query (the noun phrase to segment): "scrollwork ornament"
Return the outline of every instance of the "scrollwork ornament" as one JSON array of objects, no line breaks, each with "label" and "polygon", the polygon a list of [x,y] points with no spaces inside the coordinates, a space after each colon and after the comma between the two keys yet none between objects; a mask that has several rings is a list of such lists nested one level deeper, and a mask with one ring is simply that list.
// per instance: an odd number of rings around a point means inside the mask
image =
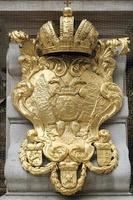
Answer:
[{"label": "scrollwork ornament", "polygon": [[[106,174],[111,172],[118,166],[118,153],[116,148],[111,139],[111,133],[107,130],[99,128],[103,123],[117,113],[121,109],[123,95],[121,90],[117,84],[113,83],[113,73],[116,67],[115,55],[126,54],[128,51],[128,38],[109,39],[98,39],[98,33],[93,25],[88,20],[83,20],[76,31],[74,31],[74,19],[71,8],[65,8],[61,18],[60,29],[60,36],[56,34],[51,22],[45,23],[41,28],[36,38],[32,39],[25,33],[21,31],[14,31],[9,34],[12,41],[20,44],[20,55],[18,59],[22,73],[22,79],[15,87],[12,94],[12,100],[16,109],[24,115],[33,125],[33,129],[29,130],[25,139],[22,143],[19,156],[22,166],[25,170],[35,176],[51,173],[51,181],[57,191],[64,195],[72,195],[81,190],[85,180],[88,171],[98,174]],[[47,158],[48,164],[44,162]],[[95,157],[97,162],[93,161]]]}]

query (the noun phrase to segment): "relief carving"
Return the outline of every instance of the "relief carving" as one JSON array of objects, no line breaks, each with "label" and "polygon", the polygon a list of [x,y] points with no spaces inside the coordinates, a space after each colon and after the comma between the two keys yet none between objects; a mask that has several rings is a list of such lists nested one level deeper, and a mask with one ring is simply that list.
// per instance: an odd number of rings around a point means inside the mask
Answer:
[{"label": "relief carving", "polygon": [[[41,28],[36,39],[31,39],[28,35],[21,31],[14,31],[9,34],[12,41],[20,44],[20,55],[17,61],[20,63],[22,72],[22,80],[16,86],[13,91],[12,98],[13,103],[17,110],[23,114],[33,125],[33,129],[27,132],[27,136],[21,145],[19,158],[24,169],[34,175],[43,175],[47,173],[51,173],[51,181],[57,191],[65,195],[71,195],[82,189],[87,173],[93,172],[99,174],[112,172],[118,165],[118,153],[116,148],[111,139],[111,135],[108,130],[100,129],[101,124],[114,115],[119,111],[122,105],[122,90],[112,81],[112,76],[116,66],[115,55],[128,53],[128,38],[122,38],[109,40],[103,39],[98,40],[98,33],[93,25],[88,20],[83,20],[74,35],[74,18],[70,7],[66,7],[60,20],[60,36],[58,37],[54,30],[51,22],[44,24]],[[96,156],[97,164],[93,161]],[[50,161],[45,165],[45,160]]]}]

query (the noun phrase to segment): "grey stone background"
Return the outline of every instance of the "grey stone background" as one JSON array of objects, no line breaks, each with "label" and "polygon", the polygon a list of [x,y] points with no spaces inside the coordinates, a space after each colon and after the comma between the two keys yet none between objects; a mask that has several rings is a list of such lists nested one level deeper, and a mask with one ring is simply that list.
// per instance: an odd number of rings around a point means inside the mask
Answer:
[{"label": "grey stone background", "polygon": [[[1,73],[0,80],[0,97],[3,100],[0,105],[0,192],[1,194],[5,192],[4,173],[5,147],[6,142],[5,133],[5,122],[6,124],[5,115],[5,77],[4,73],[6,73],[6,53],[8,46],[8,32],[15,29],[19,30],[20,29],[24,31],[33,36],[34,36],[42,24],[48,20],[54,20],[54,22],[58,24],[59,16],[61,15],[61,11],[64,6],[62,1],[23,1],[0,1],[0,69]],[[129,107],[128,130],[128,137],[129,155],[131,162],[132,168],[133,170],[133,1],[131,0],[124,1],[124,0],[119,1],[115,0],[111,1],[106,0],[90,1],[84,0],[80,1],[72,1],[72,5],[75,15],[77,25],[82,18],[86,18],[92,22],[96,27],[102,37],[109,37],[107,38],[129,36],[131,41],[130,49],[131,49],[127,59],[127,67],[125,81],[127,84],[126,90],[129,100]],[[133,179],[133,171],[132,169],[131,184],[131,189],[132,191]]]}]

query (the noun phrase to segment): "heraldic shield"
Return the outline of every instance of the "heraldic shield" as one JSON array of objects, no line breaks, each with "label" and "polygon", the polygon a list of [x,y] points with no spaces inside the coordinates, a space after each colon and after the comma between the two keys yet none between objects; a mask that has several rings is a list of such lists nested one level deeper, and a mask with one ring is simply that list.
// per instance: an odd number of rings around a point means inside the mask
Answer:
[{"label": "heraldic shield", "polygon": [[74,19],[71,8],[68,6],[64,8],[63,14],[60,18],[60,31],[56,34],[51,21],[44,24],[40,29],[35,39],[31,38],[25,33],[21,31],[14,31],[9,34],[11,41],[20,44],[20,54],[18,61],[21,66],[22,74],[22,79],[14,89],[12,96],[12,100],[15,107],[19,111],[32,123],[34,128],[28,131],[26,138],[21,145],[19,158],[24,169],[34,175],[43,175],[49,173],[51,174],[51,181],[57,191],[64,195],[71,195],[81,190],[84,183],[87,172],[91,172],[99,174],[105,173],[109,173],[117,167],[118,161],[118,155],[117,150],[111,139],[110,132],[104,129],[100,129],[100,125],[119,111],[122,105],[122,90],[112,81],[113,72],[116,66],[115,56],[121,54],[126,54],[128,51],[129,38],[107,39],[98,39],[98,33],[94,26],[87,20],[82,20],[77,30],[74,29]]}]

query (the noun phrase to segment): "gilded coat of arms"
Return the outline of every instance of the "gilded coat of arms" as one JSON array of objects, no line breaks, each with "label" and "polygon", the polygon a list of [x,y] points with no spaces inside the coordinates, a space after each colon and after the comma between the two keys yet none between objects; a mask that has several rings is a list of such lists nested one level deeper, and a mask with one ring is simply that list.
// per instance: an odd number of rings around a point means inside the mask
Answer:
[{"label": "gilded coat of arms", "polygon": [[36,39],[32,39],[25,33],[21,31],[14,31],[9,34],[12,41],[20,44],[20,55],[18,59],[22,70],[22,79],[15,88],[12,95],[12,100],[14,105],[33,125],[33,129],[28,131],[26,139],[22,143],[19,156],[23,168],[27,171],[34,175],[43,175],[47,173],[51,174],[50,178],[52,183],[57,191],[65,195],[71,195],[81,190],[85,180],[86,174],[91,172],[99,174],[112,172],[118,163],[118,154],[116,148],[111,139],[110,132],[104,129],[100,129],[101,124],[119,111],[122,105],[122,91],[112,80],[112,76],[116,66],[115,55],[128,53],[128,38],[109,39],[98,39],[98,33],[94,26],[87,20],[82,20],[76,31],[74,27],[74,19],[71,8],[68,6],[64,8],[63,14],[60,18],[60,31],[56,32],[53,27],[52,22],[48,22],[43,25],[37,35]]}]

